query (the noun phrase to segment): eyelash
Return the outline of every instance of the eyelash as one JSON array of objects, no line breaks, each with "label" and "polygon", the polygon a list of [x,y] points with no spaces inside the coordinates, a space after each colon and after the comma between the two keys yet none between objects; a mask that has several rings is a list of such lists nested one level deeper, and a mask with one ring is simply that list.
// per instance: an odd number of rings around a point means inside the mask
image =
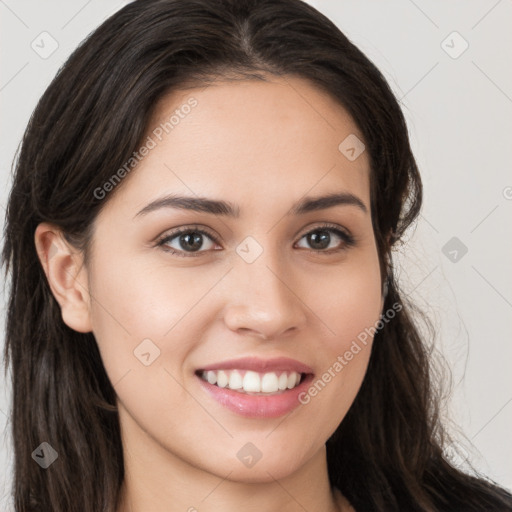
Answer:
[{"label": "eyelash", "polygon": [[[180,251],[167,247],[165,244],[182,234],[197,233],[205,235],[211,239],[214,243],[219,244],[218,240],[214,235],[202,228],[201,227],[189,227],[179,228],[170,233],[167,233],[157,240],[156,245],[161,248],[166,252],[181,257],[196,257],[207,251],[191,251],[193,252]],[[344,242],[341,248],[325,250],[303,249],[317,254],[332,254],[344,251],[356,245],[357,239],[353,236],[343,231],[336,226],[328,223],[324,223],[305,233],[299,239],[299,240],[312,233],[319,231],[327,231],[332,232]]]}]

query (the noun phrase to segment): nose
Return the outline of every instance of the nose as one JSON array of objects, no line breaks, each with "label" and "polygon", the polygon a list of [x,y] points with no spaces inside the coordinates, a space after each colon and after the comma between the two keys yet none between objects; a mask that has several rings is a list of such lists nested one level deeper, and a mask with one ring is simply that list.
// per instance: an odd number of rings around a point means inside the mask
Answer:
[{"label": "nose", "polygon": [[294,278],[290,268],[286,268],[276,255],[271,255],[269,251],[263,251],[259,258],[252,263],[248,263],[241,259],[235,262],[235,267],[230,273],[230,284],[224,312],[224,320],[228,328],[240,334],[247,334],[265,339],[274,339],[290,334],[301,329],[307,320],[306,312],[308,308],[305,303],[306,298],[302,296],[299,279]]}]

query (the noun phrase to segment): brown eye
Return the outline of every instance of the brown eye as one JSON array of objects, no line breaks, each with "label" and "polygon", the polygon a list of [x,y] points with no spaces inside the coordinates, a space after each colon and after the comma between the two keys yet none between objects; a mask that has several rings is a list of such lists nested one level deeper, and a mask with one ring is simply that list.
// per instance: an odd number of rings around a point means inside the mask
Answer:
[{"label": "brown eye", "polygon": [[300,240],[305,239],[310,249],[316,252],[335,252],[346,249],[356,244],[354,237],[335,227],[327,225],[318,227],[310,231],[302,236]]},{"label": "brown eye", "polygon": [[[166,251],[179,256],[194,256],[199,255],[193,253],[201,253],[212,249],[212,246],[215,245],[216,241],[210,234],[203,230],[198,228],[187,228],[177,230],[168,234],[158,242],[158,246],[160,246]],[[205,243],[205,236],[210,241]]]}]

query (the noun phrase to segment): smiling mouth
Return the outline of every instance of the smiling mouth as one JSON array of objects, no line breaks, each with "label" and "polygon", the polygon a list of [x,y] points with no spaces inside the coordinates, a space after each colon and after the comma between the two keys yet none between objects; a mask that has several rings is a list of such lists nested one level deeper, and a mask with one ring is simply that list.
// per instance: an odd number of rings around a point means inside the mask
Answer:
[{"label": "smiling mouth", "polygon": [[237,392],[245,394],[267,396],[281,394],[298,386],[303,381],[307,374],[294,371],[257,372],[248,370],[236,369],[224,370],[198,370],[195,372],[198,377],[212,385],[222,388],[230,389]]}]

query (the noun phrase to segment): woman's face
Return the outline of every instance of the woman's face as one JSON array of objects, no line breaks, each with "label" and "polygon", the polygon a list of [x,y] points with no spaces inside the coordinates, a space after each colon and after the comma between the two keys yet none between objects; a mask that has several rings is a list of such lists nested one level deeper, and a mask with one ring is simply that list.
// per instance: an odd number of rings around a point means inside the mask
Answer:
[{"label": "woman's face", "polygon": [[[274,79],[270,81],[217,82],[209,87],[174,92],[158,104],[135,167],[106,201],[95,222],[90,263],[87,270],[90,297],[90,321],[107,372],[117,394],[123,440],[131,456],[141,460],[149,454],[153,464],[172,459],[223,477],[244,481],[264,481],[289,475],[317,454],[345,416],[363,380],[371,350],[371,336],[362,344],[358,336],[379,320],[382,306],[379,263],[370,214],[369,157],[355,137],[363,139],[355,124],[341,105],[300,78]],[[307,208],[310,200],[337,193],[343,199]],[[208,383],[200,376],[206,368],[217,368],[203,375],[217,384]],[[295,389],[296,377],[294,372],[302,373],[302,383]],[[171,205],[170,196],[189,198]],[[190,230],[189,234],[175,235],[176,229]],[[192,209],[198,199],[210,201]],[[218,206],[217,201],[228,203],[229,209]],[[254,394],[260,385],[268,392]]]}]

